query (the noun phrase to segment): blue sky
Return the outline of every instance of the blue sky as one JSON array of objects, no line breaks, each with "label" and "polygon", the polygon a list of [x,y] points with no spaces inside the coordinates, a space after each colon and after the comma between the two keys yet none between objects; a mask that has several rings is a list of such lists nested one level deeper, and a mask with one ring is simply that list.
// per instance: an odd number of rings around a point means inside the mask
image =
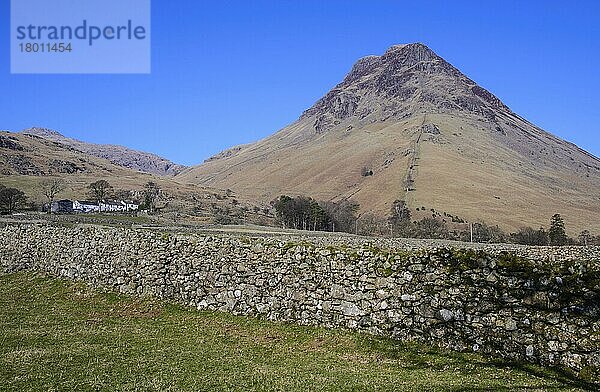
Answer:
[{"label": "blue sky", "polygon": [[423,42],[474,80],[498,96],[513,110],[539,126],[600,156],[600,50],[600,2],[596,1],[393,1],[284,0],[272,1],[194,1],[152,0],[152,73],[148,75],[11,75],[9,55],[9,0],[0,1],[0,128],[14,131],[33,126],[44,126],[85,141],[118,144],[156,153],[183,164],[195,164],[227,147],[260,139],[292,122],[341,79],[359,57],[381,53],[395,43]]}]

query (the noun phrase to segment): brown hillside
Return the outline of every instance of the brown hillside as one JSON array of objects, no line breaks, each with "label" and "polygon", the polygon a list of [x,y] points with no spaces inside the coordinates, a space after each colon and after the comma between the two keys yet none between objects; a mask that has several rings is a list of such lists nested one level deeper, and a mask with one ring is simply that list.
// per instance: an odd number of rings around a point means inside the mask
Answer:
[{"label": "brown hillside", "polygon": [[155,154],[135,150],[119,145],[89,143],[66,137],[58,132],[44,128],[30,128],[21,132],[24,134],[38,136],[51,141],[57,142],[85,153],[100,158],[104,158],[117,165],[131,169],[147,173],[164,176],[172,176],[182,171],[186,166],[177,164]]},{"label": "brown hillside", "polygon": [[116,190],[141,191],[146,183],[150,181],[156,182],[163,190],[167,201],[189,208],[199,205],[202,201],[206,204],[217,194],[224,199],[225,192],[190,184],[181,184],[170,178],[144,173],[114,164],[108,160],[84,153],[66,145],[37,136],[22,133],[0,132],[0,184],[9,187],[16,187],[23,190],[31,201],[39,203],[46,202],[40,184],[50,179],[59,178],[65,185],[65,189],[57,197],[62,198],[85,198],[88,192],[87,185],[100,179],[106,179]]},{"label": "brown hillside", "polygon": [[[387,214],[394,200],[405,199],[411,208],[425,206],[473,221],[478,220],[499,224],[508,229],[546,224],[554,213],[562,213],[572,233],[584,229],[600,232],[600,160],[587,152],[540,129],[514,113],[496,97],[478,85],[422,44],[394,45],[383,56],[369,56],[359,60],[344,79],[292,124],[264,140],[229,150],[179,174],[176,178],[182,181],[234,190],[265,202],[283,193],[309,195],[319,199],[351,199],[360,203],[362,212],[369,211]],[[373,176],[361,176],[363,166],[373,171]]]}]

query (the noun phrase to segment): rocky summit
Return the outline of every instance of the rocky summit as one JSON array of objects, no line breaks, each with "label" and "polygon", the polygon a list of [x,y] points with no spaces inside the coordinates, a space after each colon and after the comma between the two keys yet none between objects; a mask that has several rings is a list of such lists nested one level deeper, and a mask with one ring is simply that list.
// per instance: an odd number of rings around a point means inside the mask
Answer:
[{"label": "rocky summit", "polygon": [[38,128],[34,127],[22,131],[24,134],[37,136],[51,141],[56,142],[93,156],[106,159],[116,165],[135,170],[147,173],[164,176],[173,176],[181,171],[186,167],[154,154],[135,150],[119,145],[89,143],[67,137],[56,131],[44,128]]},{"label": "rocky summit", "polygon": [[[422,43],[392,46],[383,55],[364,57],[357,61],[343,80],[290,125],[263,140],[224,151],[200,165],[183,171],[177,178],[183,181],[225,188],[245,193],[257,200],[267,202],[282,194],[307,195],[322,200],[351,200],[360,204],[361,211],[387,216],[395,200],[404,200],[412,210],[428,211],[433,210],[470,221],[482,220],[508,229],[545,224],[553,214],[561,212],[571,230],[600,230],[600,160],[587,152],[539,128],[512,111],[496,96],[476,83]],[[365,168],[374,175],[362,176]]]},{"label": "rocky summit", "polygon": [[360,121],[365,119],[383,121],[391,119],[400,120],[415,114],[436,113],[458,113],[478,115],[491,120],[495,120],[497,110],[507,114],[513,114],[497,97],[479,86],[423,44],[394,45],[383,56],[368,56],[358,60],[344,80],[304,113],[303,117],[316,116],[315,130],[320,131],[336,125],[347,119]]}]

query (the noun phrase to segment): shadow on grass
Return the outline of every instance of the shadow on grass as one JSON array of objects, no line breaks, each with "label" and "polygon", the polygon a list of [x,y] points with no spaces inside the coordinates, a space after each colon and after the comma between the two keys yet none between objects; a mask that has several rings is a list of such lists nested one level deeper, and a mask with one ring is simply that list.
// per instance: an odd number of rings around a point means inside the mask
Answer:
[{"label": "shadow on grass", "polygon": [[[497,358],[492,358],[478,354],[453,352],[444,350],[421,343],[400,342],[389,338],[365,335],[361,335],[357,340],[357,345],[368,350],[376,352],[386,358],[394,360],[407,360],[412,364],[403,368],[413,370],[426,368],[438,371],[447,370],[449,366],[456,366],[462,374],[476,373],[482,369],[491,369],[514,370],[542,379],[552,379],[565,385],[563,386],[544,386],[543,389],[554,390],[560,390],[566,388],[578,388],[590,391],[600,391],[600,385],[580,378],[572,370],[561,367],[549,367],[545,368],[527,362]],[[493,390],[539,390],[541,386],[522,386],[512,385],[508,387],[498,387]],[[451,390],[458,391],[489,390],[489,388],[468,387],[457,387]]]},{"label": "shadow on grass", "polygon": [[[477,375],[483,369],[498,369],[520,372],[542,380],[551,380],[563,385],[539,385],[531,386],[523,385],[495,386],[494,390],[502,391],[523,390],[562,390],[576,388],[591,391],[600,391],[600,385],[582,379],[569,369],[558,367],[543,367],[523,361],[518,361],[492,357],[481,354],[458,352],[443,349],[420,342],[403,342],[389,338],[352,331],[346,331],[353,339],[356,347],[363,351],[377,355],[382,358],[405,363],[402,368],[408,370],[430,369],[434,371],[446,371],[450,368],[456,368],[456,372],[466,375]],[[305,343],[316,339],[321,339],[325,348],[330,344],[340,330],[306,327],[286,322],[274,322],[253,316],[235,316],[231,314],[207,311],[199,312],[179,304],[166,302],[164,304],[167,314],[180,316],[189,315],[194,319],[200,314],[208,318],[208,322],[222,328],[225,332],[236,335],[236,330],[241,328],[251,335],[239,335],[237,338],[251,337],[255,341],[265,344],[276,344],[287,339],[297,343],[301,341]],[[489,387],[462,386],[449,389],[456,392],[465,391],[490,390]],[[262,334],[266,330],[271,335],[276,331],[282,335],[267,342],[273,336],[267,336],[264,341],[256,336]],[[117,294],[115,298],[123,298]]]}]

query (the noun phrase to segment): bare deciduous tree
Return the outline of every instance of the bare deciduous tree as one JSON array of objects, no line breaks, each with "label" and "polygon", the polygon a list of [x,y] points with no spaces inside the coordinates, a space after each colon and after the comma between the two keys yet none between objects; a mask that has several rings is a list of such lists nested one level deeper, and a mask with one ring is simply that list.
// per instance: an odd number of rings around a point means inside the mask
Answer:
[{"label": "bare deciduous tree", "polygon": [[127,201],[131,199],[132,198],[131,193],[131,191],[123,189],[118,189],[113,192],[113,194],[114,198],[118,200]]},{"label": "bare deciduous tree", "polygon": [[586,230],[583,230],[580,234],[578,238],[579,241],[581,245],[586,246],[587,246],[591,243],[592,239],[592,237],[590,231]]},{"label": "bare deciduous tree", "polygon": [[21,190],[14,188],[8,188],[2,187],[0,190],[0,207],[5,210],[8,214],[12,214],[17,209],[25,204],[27,198],[25,194]]},{"label": "bare deciduous tree", "polygon": [[88,186],[90,195],[98,204],[101,212],[101,202],[108,198],[112,192],[112,186],[105,180],[99,180],[93,183]]},{"label": "bare deciduous tree", "polygon": [[63,182],[59,179],[53,179],[46,181],[42,182],[41,187],[44,195],[48,201],[48,206],[47,210],[48,214],[51,214],[52,208],[52,204],[55,198],[60,192],[64,190],[64,186]]}]

